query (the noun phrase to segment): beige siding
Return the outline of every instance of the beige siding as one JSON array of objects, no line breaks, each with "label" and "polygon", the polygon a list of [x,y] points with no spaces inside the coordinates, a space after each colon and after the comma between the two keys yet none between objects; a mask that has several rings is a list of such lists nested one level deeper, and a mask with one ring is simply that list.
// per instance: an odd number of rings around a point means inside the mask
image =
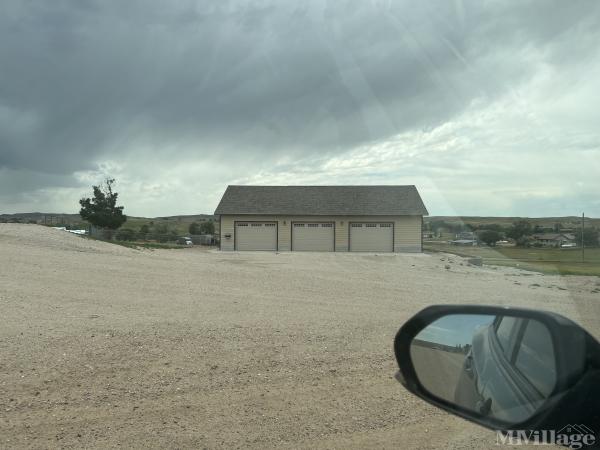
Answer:
[{"label": "beige siding", "polygon": [[394,241],[394,252],[421,252],[422,232],[422,216],[401,216],[395,218]]},{"label": "beige siding", "polygon": [[[242,215],[238,216],[222,215],[220,220],[221,246],[222,251],[234,251],[234,221],[278,221],[278,239],[279,251],[290,251],[291,243],[291,222],[313,221],[326,222],[335,222],[335,251],[342,252],[348,251],[348,241],[349,235],[348,222],[374,221],[381,222],[394,222],[394,252],[421,252],[421,226],[422,220],[421,216],[279,216],[257,215]],[[228,233],[231,237],[229,239],[225,238]]]},{"label": "beige siding", "polygon": [[234,216],[220,216],[220,242],[221,250],[226,251],[234,251]]}]

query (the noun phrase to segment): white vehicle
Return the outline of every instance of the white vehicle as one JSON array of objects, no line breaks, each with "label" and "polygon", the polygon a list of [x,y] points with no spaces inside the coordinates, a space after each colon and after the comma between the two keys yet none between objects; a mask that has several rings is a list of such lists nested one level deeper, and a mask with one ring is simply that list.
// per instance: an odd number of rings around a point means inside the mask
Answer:
[{"label": "white vehicle", "polygon": [[179,239],[178,237],[177,243],[183,245],[189,245],[189,246],[193,245],[193,241],[192,241],[191,237],[180,237]]},{"label": "white vehicle", "polygon": [[576,243],[563,243],[565,244],[561,244],[561,248],[573,248],[577,247]]}]

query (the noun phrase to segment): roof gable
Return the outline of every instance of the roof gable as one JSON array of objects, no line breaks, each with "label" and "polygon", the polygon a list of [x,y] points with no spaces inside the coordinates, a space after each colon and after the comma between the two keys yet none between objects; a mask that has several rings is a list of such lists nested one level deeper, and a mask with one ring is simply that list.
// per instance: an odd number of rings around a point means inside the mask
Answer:
[{"label": "roof gable", "polygon": [[249,186],[229,185],[226,190],[215,212],[216,215],[233,214],[313,215],[429,215],[415,186],[395,186],[391,185],[367,186]]},{"label": "roof gable", "polygon": [[562,233],[540,233],[532,235],[534,236],[532,237],[537,240],[565,240],[563,239],[571,240],[575,238],[573,237],[575,236]]}]

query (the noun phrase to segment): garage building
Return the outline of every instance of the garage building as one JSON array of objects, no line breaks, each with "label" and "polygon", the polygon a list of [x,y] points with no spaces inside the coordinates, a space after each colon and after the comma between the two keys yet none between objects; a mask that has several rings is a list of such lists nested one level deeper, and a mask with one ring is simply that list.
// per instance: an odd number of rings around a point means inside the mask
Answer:
[{"label": "garage building", "polygon": [[215,212],[219,216],[221,251],[291,251],[350,252],[422,252],[422,217],[428,213],[415,186],[228,186]]}]

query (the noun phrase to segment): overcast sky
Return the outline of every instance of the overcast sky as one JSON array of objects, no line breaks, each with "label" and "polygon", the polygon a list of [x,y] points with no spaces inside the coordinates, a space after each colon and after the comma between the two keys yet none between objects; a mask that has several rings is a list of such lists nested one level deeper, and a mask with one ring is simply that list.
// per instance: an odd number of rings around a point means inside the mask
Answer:
[{"label": "overcast sky", "polygon": [[288,1],[217,2],[129,0],[3,1],[0,7],[0,213],[29,212],[78,212],[78,198],[91,194],[91,185],[107,175],[117,178],[117,189],[127,214],[149,216],[212,213],[227,184],[417,184],[431,215],[514,215],[533,216],[581,214],[600,216],[600,1],[358,1],[304,2]]}]

